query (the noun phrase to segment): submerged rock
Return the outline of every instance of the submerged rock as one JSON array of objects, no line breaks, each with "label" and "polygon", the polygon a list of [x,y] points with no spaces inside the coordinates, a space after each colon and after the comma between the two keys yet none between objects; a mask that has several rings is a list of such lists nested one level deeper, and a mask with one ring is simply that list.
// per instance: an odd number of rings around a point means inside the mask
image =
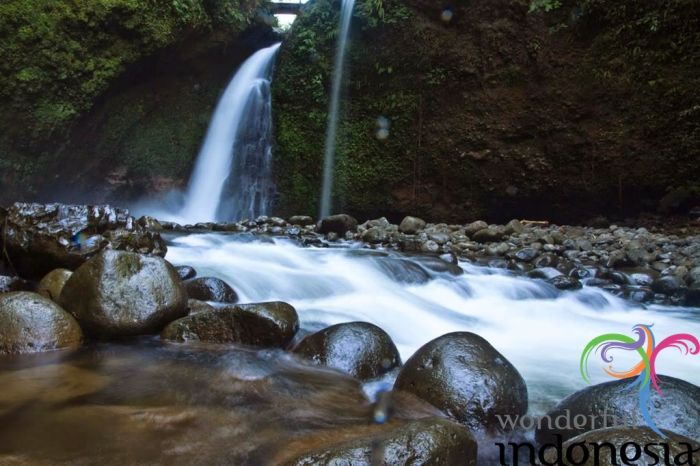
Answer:
[{"label": "submerged rock", "polygon": [[[645,425],[646,423],[639,408],[639,392],[637,387],[632,387],[630,379],[626,379],[591,386],[577,392],[562,400],[554,409],[546,414],[553,420],[562,415],[572,419],[576,416],[585,416],[586,421],[570,429],[558,429],[555,425],[541,424],[536,433],[538,443],[551,443],[557,434],[561,434],[564,441],[589,431],[616,425]],[[649,404],[650,414],[659,428],[671,431],[693,438],[700,434],[700,387],[676,378],[665,376],[659,376],[659,384],[664,396],[660,396],[653,388]]]},{"label": "submerged rock", "polygon": [[196,299],[202,301],[209,301],[225,303],[236,303],[239,297],[232,287],[222,280],[214,277],[201,277],[189,280],[184,283],[187,291],[189,299]]},{"label": "submerged rock", "polygon": [[334,233],[340,236],[344,236],[347,231],[354,231],[357,229],[358,223],[356,219],[349,215],[345,214],[339,214],[327,217],[321,220],[319,227],[319,232],[323,234]]},{"label": "submerged rock", "polygon": [[390,337],[385,331],[373,324],[362,322],[354,322],[334,325],[306,337],[294,348],[294,352],[315,364],[335,369],[363,380],[376,377],[387,372],[401,364],[400,357],[397,349]]},{"label": "submerged rock", "polygon": [[387,432],[374,433],[369,427],[364,436],[332,445],[322,447],[281,464],[288,466],[316,465],[321,466],[344,465],[389,465],[393,466],[446,465],[477,466],[477,443],[468,431],[460,425],[441,418],[427,418],[406,423]]},{"label": "submerged rock", "polygon": [[42,295],[54,301],[58,301],[63,288],[73,272],[66,269],[55,269],[43,277],[37,286],[37,292]]},{"label": "submerged rock", "polygon": [[13,292],[0,294],[0,354],[10,354],[31,353],[79,346],[82,341],[83,335],[80,327],[74,318],[54,302],[36,293],[28,292]]},{"label": "submerged rock", "polygon": [[[669,431],[665,431],[666,438],[661,437],[648,428],[640,426],[628,427],[624,426],[596,430],[577,436],[564,443],[562,447],[562,457],[558,459],[554,449],[550,449],[545,456],[546,464],[573,464],[581,466],[615,466],[627,464],[661,464],[659,460],[663,461],[666,456],[673,462],[664,464],[691,464],[690,457],[696,457],[700,448],[700,444],[693,440]],[[608,445],[613,445],[615,453],[612,453]],[[557,459],[566,463],[556,463]],[[570,452],[570,457],[565,456]],[[668,451],[663,445],[667,445]],[[624,451],[624,461],[622,456]]]},{"label": "submerged rock", "polygon": [[299,321],[297,313],[291,305],[281,302],[268,302],[216,308],[194,312],[187,316],[170,323],[161,333],[161,339],[181,342],[196,341],[212,343],[225,343],[240,344],[259,347],[284,347],[292,341],[299,327]]},{"label": "submerged rock", "polygon": [[20,275],[29,278],[40,278],[53,269],[62,268],[73,270],[103,249],[125,250],[160,256],[164,256],[167,250],[165,243],[157,232],[146,231],[137,224],[127,210],[115,208],[105,205],[101,206],[16,203],[6,211],[5,222],[0,227],[0,234],[9,259]]},{"label": "submerged rock", "polygon": [[404,365],[395,383],[395,389],[410,392],[432,404],[464,425],[473,433],[497,432],[500,427],[497,419],[497,415],[525,415],[528,407],[528,396],[526,384],[514,366],[482,337],[468,332],[455,332],[443,336],[429,342],[418,350]]},{"label": "submerged rock", "polygon": [[162,258],[121,251],[105,250],[85,263],[76,270],[64,286],[60,298],[60,303],[73,314],[87,333],[98,336],[115,337],[144,334],[156,332],[169,322],[187,314],[187,293],[174,268]]}]

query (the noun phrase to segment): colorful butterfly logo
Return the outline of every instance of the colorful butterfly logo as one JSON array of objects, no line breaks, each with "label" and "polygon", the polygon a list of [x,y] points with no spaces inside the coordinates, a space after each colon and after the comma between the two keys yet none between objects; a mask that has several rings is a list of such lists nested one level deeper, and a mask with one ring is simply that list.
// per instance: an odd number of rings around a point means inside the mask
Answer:
[{"label": "colorful butterfly logo", "polygon": [[[637,337],[636,339],[626,335],[613,333],[600,335],[589,342],[582,354],[580,362],[580,374],[586,382],[590,383],[588,364],[591,354],[600,352],[600,358],[609,365],[603,370],[610,376],[617,379],[637,378],[632,382],[630,388],[639,386],[639,405],[640,411],[647,425],[655,432],[662,437],[666,437],[656,425],[649,412],[649,403],[652,385],[659,395],[664,396],[659,384],[656,368],[656,361],[659,354],[667,348],[676,348],[684,354],[696,355],[700,354],[700,342],[694,335],[681,333],[667,337],[658,344],[651,329],[652,325],[644,325],[640,324],[635,326],[633,330]],[[641,358],[640,362],[629,370],[620,372],[613,369],[613,357],[610,353],[614,350],[636,351]]]}]

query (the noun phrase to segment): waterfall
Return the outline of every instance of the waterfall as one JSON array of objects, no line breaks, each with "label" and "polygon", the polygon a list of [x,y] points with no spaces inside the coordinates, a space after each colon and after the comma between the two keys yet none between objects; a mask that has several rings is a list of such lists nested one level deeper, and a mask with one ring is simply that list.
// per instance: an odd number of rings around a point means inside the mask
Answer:
[{"label": "waterfall", "polygon": [[191,177],[184,207],[179,216],[188,222],[221,221],[237,219],[243,216],[252,217],[266,213],[273,189],[271,178],[271,124],[270,79],[273,60],[279,47],[279,43],[255,53],[241,66],[227,87],[217,105]]},{"label": "waterfall", "polygon": [[320,216],[322,218],[330,214],[332,190],[333,186],[334,163],[339,106],[341,85],[343,76],[346,47],[355,0],[342,0],[341,14],[340,19],[340,30],[338,46],[336,53],[327,128],[325,144],[324,165],[321,199]]}]

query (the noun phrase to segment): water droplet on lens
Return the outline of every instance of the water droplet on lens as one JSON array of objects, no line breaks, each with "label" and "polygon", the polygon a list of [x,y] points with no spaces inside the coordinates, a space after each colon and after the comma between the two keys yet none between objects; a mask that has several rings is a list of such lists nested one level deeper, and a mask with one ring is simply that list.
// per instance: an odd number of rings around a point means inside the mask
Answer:
[{"label": "water droplet on lens", "polygon": [[442,21],[446,22],[446,23],[451,21],[454,17],[454,13],[451,8],[445,8],[442,13],[441,16]]}]

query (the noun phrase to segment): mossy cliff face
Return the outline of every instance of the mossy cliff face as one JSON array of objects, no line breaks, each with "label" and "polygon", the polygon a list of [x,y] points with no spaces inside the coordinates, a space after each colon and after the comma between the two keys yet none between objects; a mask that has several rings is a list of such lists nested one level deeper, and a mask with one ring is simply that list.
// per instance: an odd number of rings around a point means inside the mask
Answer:
[{"label": "mossy cliff face", "polygon": [[[569,2],[552,11],[530,11],[529,0],[482,0],[439,2],[424,0],[359,0],[352,29],[337,152],[335,208],[362,216],[416,214],[439,220],[461,220],[478,216],[498,220],[513,216],[549,218],[560,221],[582,221],[596,214],[621,215],[656,209],[659,200],[671,189],[699,190],[693,173],[700,173],[700,73],[700,6],[692,0],[667,0],[643,7],[632,1],[592,0]],[[281,51],[273,85],[276,138],[275,153],[281,211],[317,212],[321,178],[324,134],[340,1],[316,0],[298,19]],[[389,123],[389,133],[377,132]]]},{"label": "mossy cliff face", "polygon": [[0,122],[0,201],[7,202],[19,199],[76,200],[119,200],[183,182],[189,172],[217,96],[240,61],[256,46],[254,37],[242,38],[243,31],[250,30],[259,0],[173,0],[150,2],[131,0],[97,0],[88,2],[28,0],[10,0],[0,4],[0,40],[4,57],[0,65],[0,99],[4,102]]}]

